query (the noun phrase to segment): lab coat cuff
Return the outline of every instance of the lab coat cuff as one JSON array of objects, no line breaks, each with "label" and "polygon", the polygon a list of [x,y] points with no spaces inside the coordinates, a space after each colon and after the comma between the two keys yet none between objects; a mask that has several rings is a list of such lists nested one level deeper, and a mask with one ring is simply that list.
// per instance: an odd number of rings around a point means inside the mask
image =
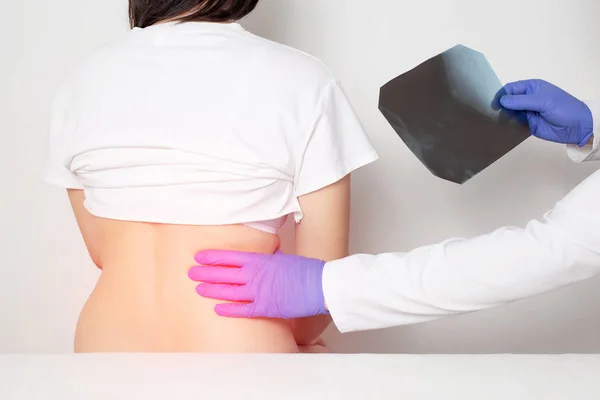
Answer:
[{"label": "lab coat cuff", "polygon": [[345,270],[347,270],[347,260],[342,259],[326,263],[323,270],[323,274],[322,283],[325,301],[326,304],[334,323],[341,333],[345,333],[354,330],[351,325],[347,310],[350,305],[350,299],[344,298],[344,291],[343,287],[345,278]]},{"label": "lab coat cuff", "polygon": [[567,154],[574,162],[578,163],[586,161],[600,160],[600,101],[594,102],[583,102],[588,106],[592,113],[593,123],[593,140],[592,144],[587,144],[581,147],[575,144],[571,144],[567,145]]}]

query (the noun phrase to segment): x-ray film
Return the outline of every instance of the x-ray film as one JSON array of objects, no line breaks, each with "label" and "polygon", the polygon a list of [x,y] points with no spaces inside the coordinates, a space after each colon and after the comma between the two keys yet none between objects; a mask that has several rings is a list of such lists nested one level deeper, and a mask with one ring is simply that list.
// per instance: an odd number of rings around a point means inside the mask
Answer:
[{"label": "x-ray film", "polygon": [[379,109],[400,137],[415,155],[434,175],[446,180],[462,184],[495,162],[530,136],[529,129],[522,114],[503,110],[499,104],[502,85],[484,55],[462,45],[458,45],[430,59],[413,69],[397,77],[382,87],[380,92]]}]

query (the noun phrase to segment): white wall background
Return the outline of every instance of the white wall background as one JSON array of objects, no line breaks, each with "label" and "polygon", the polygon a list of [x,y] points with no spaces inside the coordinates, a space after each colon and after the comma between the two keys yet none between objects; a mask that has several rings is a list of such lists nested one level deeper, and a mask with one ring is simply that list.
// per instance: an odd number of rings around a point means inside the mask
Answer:
[{"label": "white wall background", "polygon": [[[600,165],[576,165],[569,162],[561,146],[531,139],[462,187],[435,178],[423,167],[398,138],[377,109],[378,88],[392,78],[459,42],[485,53],[503,82],[537,76],[554,82],[582,99],[600,96],[600,2],[593,0],[506,0],[499,2],[475,0],[360,0],[265,0],[244,24],[250,31],[301,49],[320,58],[338,75],[381,156],[381,160],[355,174],[353,193],[352,252],[404,251],[450,237],[477,235],[506,224],[519,225],[540,216],[576,184]],[[0,352],[70,352],[77,315],[98,276],[87,256],[64,192],[45,185],[40,179],[50,101],[58,85],[76,59],[127,29],[127,0],[22,0],[3,2],[3,22],[0,26],[1,61],[0,66],[0,178],[5,188],[0,200],[0,253],[2,261],[0,284]],[[483,353],[510,352],[531,353],[600,352],[600,278],[567,289],[492,310],[410,327],[341,336],[332,328],[326,336],[334,352]]]}]

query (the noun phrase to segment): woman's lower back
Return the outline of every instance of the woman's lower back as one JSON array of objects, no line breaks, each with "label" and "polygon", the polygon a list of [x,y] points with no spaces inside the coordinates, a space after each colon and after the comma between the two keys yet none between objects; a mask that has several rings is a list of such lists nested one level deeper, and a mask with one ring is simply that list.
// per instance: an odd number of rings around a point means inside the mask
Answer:
[{"label": "woman's lower back", "polygon": [[228,319],[217,316],[214,312],[215,302],[198,296],[195,291],[196,283],[188,279],[187,272],[194,263],[194,254],[199,250],[212,248],[271,253],[279,246],[279,237],[243,226],[224,226],[210,227],[151,224],[98,219],[103,237],[100,254],[102,274],[81,313],[76,330],[75,352],[281,352],[290,353],[298,351],[289,323],[281,320],[251,319]]}]

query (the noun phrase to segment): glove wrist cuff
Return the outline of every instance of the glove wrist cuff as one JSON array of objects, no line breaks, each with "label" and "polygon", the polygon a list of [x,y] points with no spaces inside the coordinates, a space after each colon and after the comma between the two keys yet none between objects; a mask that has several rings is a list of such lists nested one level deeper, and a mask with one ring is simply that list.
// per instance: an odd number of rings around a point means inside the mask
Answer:
[{"label": "glove wrist cuff", "polygon": [[317,274],[316,278],[319,290],[316,297],[317,305],[317,309],[318,315],[329,315],[330,313],[325,307],[325,300],[323,286],[323,275],[324,267],[327,262],[319,260],[314,260],[315,265],[314,269],[316,274]]}]

